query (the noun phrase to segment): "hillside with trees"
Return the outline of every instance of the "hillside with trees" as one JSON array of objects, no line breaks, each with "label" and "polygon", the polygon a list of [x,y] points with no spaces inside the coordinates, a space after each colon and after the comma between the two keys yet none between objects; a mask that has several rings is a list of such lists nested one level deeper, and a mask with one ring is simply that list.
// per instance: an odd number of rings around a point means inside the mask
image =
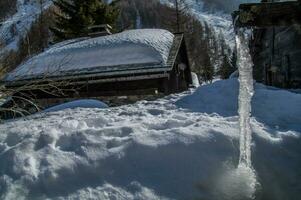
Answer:
[{"label": "hillside with trees", "polygon": [[0,22],[4,20],[7,17],[15,13],[16,11],[16,4],[17,0],[1,0],[0,3]]},{"label": "hillside with trees", "polygon": [[[224,71],[229,71],[221,77],[227,77],[235,70],[235,66],[231,66],[232,58],[231,51],[227,45],[225,39],[221,33],[216,33],[206,21],[201,22],[192,15],[188,15],[188,5],[182,0],[178,0],[179,10],[163,5],[155,0],[144,2],[137,0],[122,0],[120,3],[121,11],[120,18],[118,22],[119,29],[144,28],[161,28],[169,30],[172,32],[184,32],[189,52],[190,62],[192,66],[192,70],[198,74],[203,81],[210,81],[215,75],[219,75]],[[220,70],[222,66],[228,69]],[[140,27],[136,27],[139,23]]]},{"label": "hillside with trees", "polygon": [[119,11],[115,0],[108,4],[103,1],[99,0],[83,0],[85,1],[77,0],[73,0],[69,1],[65,0],[58,0],[54,1],[54,5],[58,8],[58,12],[55,12],[55,23],[53,27],[50,27],[50,29],[54,34],[54,40],[57,41],[87,36],[89,32],[89,27],[95,25],[108,24],[112,25],[116,24],[116,21],[119,14]]},{"label": "hillside with trees", "polygon": [[20,41],[18,45],[18,52],[12,51],[2,58],[2,69],[8,71],[13,69],[26,59],[42,51],[53,43],[66,39],[77,37],[87,36],[89,31],[87,27],[104,23],[112,25],[116,33],[128,29],[143,28],[161,28],[169,30],[172,32],[184,32],[188,48],[189,56],[192,70],[196,72],[203,81],[211,81],[214,76],[228,77],[235,69],[231,64],[231,51],[227,45],[221,33],[217,33],[206,21],[201,21],[189,14],[188,5],[186,5],[186,1],[178,0],[178,10],[162,4],[157,0],[142,1],[138,0],[126,0],[114,1],[109,5],[100,0],[80,1],[75,1],[73,7],[65,0],[59,0],[49,9],[43,11],[41,16],[33,23],[28,32]]}]

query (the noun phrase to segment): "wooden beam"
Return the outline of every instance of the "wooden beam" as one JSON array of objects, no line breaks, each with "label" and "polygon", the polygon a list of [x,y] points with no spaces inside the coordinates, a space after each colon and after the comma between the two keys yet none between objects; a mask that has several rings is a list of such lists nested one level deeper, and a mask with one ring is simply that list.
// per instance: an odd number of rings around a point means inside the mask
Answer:
[{"label": "wooden beam", "polygon": [[104,36],[113,34],[112,33],[112,27],[110,25],[106,24],[103,24],[99,25],[89,26],[88,29],[90,32],[91,33],[88,33],[88,36],[93,37]]},{"label": "wooden beam", "polygon": [[168,78],[169,76],[168,72],[163,74],[158,74],[144,75],[140,76],[124,77],[114,78],[102,79],[94,80],[80,81],[68,83],[68,85],[75,85],[92,84],[102,83],[115,82],[113,83],[120,82],[129,81],[146,80],[153,79]]},{"label": "wooden beam", "polygon": [[233,16],[235,19],[235,27],[257,27],[262,28],[274,26],[289,26],[295,24],[301,24],[301,0],[298,1],[282,2],[269,3],[271,2],[257,3],[241,4],[238,11],[233,12]]},{"label": "wooden beam", "polygon": [[153,67],[142,69],[144,68],[132,70],[131,69],[127,70],[108,72],[98,72],[87,74],[73,74],[64,75],[53,77],[41,77],[34,79],[17,80],[13,81],[0,81],[0,85],[4,85],[7,87],[16,87],[28,84],[43,84],[49,82],[49,81],[54,82],[73,82],[79,80],[86,79],[84,80],[106,79],[112,77],[123,77],[136,76],[140,76],[143,74],[165,74],[169,73],[172,69],[172,67],[168,66],[163,67],[158,65],[154,65]]}]

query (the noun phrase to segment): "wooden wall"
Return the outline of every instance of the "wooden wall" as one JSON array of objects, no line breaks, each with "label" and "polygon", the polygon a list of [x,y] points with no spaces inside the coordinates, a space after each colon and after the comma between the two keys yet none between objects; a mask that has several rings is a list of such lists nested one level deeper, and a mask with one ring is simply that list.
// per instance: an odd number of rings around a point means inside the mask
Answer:
[{"label": "wooden wall", "polygon": [[253,58],[254,64],[254,77],[257,81],[265,83],[265,84],[283,88],[301,88],[301,25],[293,25],[288,27],[274,27],[254,30],[254,38],[251,42],[251,50]]},{"label": "wooden wall", "polygon": [[264,83],[269,85],[286,88],[301,88],[301,32],[298,27],[293,26],[285,28],[273,28],[265,29],[261,40],[260,39],[261,45],[256,47],[253,53],[254,66],[254,75],[256,80]]}]

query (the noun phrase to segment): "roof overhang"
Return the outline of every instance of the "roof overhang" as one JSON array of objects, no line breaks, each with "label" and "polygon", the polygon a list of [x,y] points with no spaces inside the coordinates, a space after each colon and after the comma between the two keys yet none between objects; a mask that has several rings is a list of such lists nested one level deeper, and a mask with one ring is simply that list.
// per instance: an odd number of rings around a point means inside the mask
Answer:
[{"label": "roof overhang", "polygon": [[44,84],[48,82],[64,82],[70,85],[75,85],[84,83],[88,84],[93,83],[100,83],[107,82],[122,81],[139,80],[143,77],[145,79],[163,78],[169,76],[169,71],[171,71],[172,67],[159,67],[155,68],[146,69],[132,70],[127,70],[111,72],[102,73],[84,74],[64,76],[60,76],[48,78],[42,78],[32,79],[13,81],[2,82],[1,84],[5,85],[5,87],[19,87],[25,85],[33,85],[31,84],[37,85]]}]

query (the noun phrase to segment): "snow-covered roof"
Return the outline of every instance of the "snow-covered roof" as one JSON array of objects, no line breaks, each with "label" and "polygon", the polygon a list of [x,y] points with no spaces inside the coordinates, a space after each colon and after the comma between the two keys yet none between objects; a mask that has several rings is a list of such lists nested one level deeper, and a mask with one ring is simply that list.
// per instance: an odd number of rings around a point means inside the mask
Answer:
[{"label": "snow-covered roof", "polygon": [[60,76],[71,74],[96,73],[103,72],[108,72],[132,69],[143,66],[148,68],[155,67],[165,67],[168,59],[169,53],[173,43],[174,35],[168,31],[160,29],[140,29],[138,30],[131,30],[112,35],[87,39],[79,40],[66,41],[61,44],[57,44],[46,51],[30,59],[26,62],[7,75],[5,79],[7,81],[11,81],[28,79],[45,77]]}]

